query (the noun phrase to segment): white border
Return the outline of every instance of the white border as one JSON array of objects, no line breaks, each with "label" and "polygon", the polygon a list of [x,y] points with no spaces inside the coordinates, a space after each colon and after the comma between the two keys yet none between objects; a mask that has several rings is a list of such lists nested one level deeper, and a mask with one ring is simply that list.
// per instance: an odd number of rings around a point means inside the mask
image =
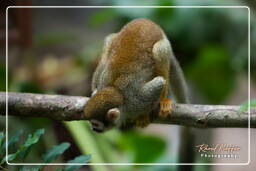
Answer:
[{"label": "white border", "polygon": [[83,164],[79,163],[9,163],[7,158],[6,164],[11,165],[63,165],[249,165],[250,161],[250,8],[247,6],[8,6],[6,9],[6,157],[8,154],[8,146],[7,148],[8,140],[8,9],[13,8],[247,8],[248,12],[248,107],[248,158],[248,162],[244,163],[87,163]]}]

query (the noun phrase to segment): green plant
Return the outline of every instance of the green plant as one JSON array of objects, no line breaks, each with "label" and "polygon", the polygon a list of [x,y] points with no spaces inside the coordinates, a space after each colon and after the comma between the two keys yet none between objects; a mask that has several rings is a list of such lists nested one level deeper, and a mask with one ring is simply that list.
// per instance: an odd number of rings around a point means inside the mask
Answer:
[{"label": "green plant", "polygon": [[[10,138],[7,145],[5,141],[5,136],[3,132],[0,132],[0,167],[2,170],[6,170],[7,161],[10,162],[12,161],[17,162],[24,162],[25,159],[35,144],[38,143],[41,137],[45,132],[45,130],[43,129],[38,129],[33,133],[28,135],[26,139],[22,145],[20,145],[16,152],[7,155],[6,157],[4,154],[7,147],[8,149],[16,144],[21,138],[23,131],[21,131],[17,132],[14,136],[10,137]],[[49,163],[54,161],[70,147],[70,143],[66,142],[54,146],[50,149],[44,154],[43,153],[42,157],[44,163]],[[71,160],[66,163],[86,163],[91,159],[91,155],[82,155],[78,156],[72,160]],[[41,166],[25,166],[16,168],[20,171],[39,171],[43,169],[43,165],[39,165]],[[62,169],[58,169],[58,171],[72,171],[81,167],[83,165],[67,165],[66,167]]]},{"label": "green plant", "polygon": [[[249,101],[245,101],[247,102],[243,102],[240,106],[240,109],[239,110],[244,112],[248,110],[249,106]],[[256,107],[256,99],[251,99],[250,102],[250,107]]]}]

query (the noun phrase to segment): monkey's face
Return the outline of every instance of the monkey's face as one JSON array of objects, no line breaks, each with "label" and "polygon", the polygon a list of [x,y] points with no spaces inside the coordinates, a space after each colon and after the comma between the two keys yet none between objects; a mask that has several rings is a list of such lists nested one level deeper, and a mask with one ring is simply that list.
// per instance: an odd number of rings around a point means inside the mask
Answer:
[{"label": "monkey's face", "polygon": [[117,126],[117,123],[119,123],[120,117],[120,112],[119,108],[122,104],[123,102],[123,98],[119,91],[112,87],[108,87],[98,91],[94,94],[92,96],[85,106],[84,110],[85,118],[91,122],[93,131],[102,132],[107,130],[115,126]]},{"label": "monkey's face", "polygon": [[[116,126],[117,126],[120,121],[120,110],[117,108],[113,108],[107,111],[108,112],[102,115],[105,115],[105,117],[100,117],[92,118],[90,121],[92,128],[92,130],[100,133],[108,130]],[[94,115],[97,116],[101,116],[99,115]]]}]

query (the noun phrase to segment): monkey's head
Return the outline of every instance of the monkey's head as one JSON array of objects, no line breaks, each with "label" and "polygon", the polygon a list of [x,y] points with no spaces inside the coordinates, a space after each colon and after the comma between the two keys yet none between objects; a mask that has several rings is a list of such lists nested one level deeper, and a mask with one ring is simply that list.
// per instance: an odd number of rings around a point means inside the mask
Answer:
[{"label": "monkey's head", "polygon": [[103,132],[112,128],[116,126],[120,123],[120,112],[119,108],[121,104],[122,105],[123,101],[123,97],[118,90],[112,87],[108,87],[103,89],[96,92],[90,99],[87,103],[84,109],[85,118],[91,122],[92,129],[97,132]]}]

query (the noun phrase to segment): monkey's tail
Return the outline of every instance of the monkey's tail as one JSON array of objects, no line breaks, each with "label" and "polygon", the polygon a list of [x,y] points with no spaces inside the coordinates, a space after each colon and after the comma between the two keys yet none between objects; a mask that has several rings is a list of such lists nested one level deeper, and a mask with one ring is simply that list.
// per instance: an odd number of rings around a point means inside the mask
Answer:
[{"label": "monkey's tail", "polygon": [[[186,103],[186,104],[190,103],[188,89],[186,81],[182,70],[176,58],[173,53],[173,55],[171,55],[170,70],[170,80],[171,90],[175,97],[177,102],[180,103]],[[195,159],[195,156],[193,151],[194,143],[194,135],[192,131],[189,127],[181,127],[180,131],[180,145],[178,154],[179,156],[179,163],[194,163]],[[179,165],[178,170],[179,171],[191,171],[193,170],[193,166],[191,165]]]}]

